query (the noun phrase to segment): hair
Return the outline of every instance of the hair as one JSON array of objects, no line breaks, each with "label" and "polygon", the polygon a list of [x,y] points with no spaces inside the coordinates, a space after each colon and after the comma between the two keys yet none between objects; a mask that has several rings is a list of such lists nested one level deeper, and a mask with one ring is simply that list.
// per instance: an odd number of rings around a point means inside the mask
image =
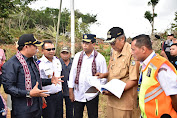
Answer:
[{"label": "hair", "polygon": [[177,47],[177,43],[174,43],[170,46],[176,45]]},{"label": "hair", "polygon": [[44,49],[45,44],[48,43],[52,44],[54,43],[50,40],[44,40],[43,42],[42,49]]},{"label": "hair", "polygon": [[139,47],[140,49],[143,45],[144,46],[150,50],[152,50],[152,45],[149,35],[142,34],[140,35],[139,35],[133,38],[132,41],[136,40],[136,42],[135,46]]},{"label": "hair", "polygon": [[123,38],[124,37],[125,38],[125,42],[126,42],[126,38],[125,34],[123,34],[117,37],[119,40]]},{"label": "hair", "polygon": [[22,46],[18,46],[17,48],[20,52],[22,50],[25,45],[20,45]]}]

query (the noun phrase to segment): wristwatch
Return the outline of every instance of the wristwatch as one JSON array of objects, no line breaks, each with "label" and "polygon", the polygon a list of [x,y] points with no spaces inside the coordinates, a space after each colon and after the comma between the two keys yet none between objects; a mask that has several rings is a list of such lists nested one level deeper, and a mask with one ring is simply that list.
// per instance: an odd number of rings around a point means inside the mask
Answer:
[{"label": "wristwatch", "polygon": [[30,91],[27,91],[26,97],[29,98],[31,98],[30,93]]}]

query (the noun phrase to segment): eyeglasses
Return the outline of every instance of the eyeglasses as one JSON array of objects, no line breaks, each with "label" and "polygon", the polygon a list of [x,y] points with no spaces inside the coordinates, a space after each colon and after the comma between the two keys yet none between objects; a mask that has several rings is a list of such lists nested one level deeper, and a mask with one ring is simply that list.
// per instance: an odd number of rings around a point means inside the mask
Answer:
[{"label": "eyeglasses", "polygon": [[55,48],[47,48],[49,49],[44,49],[48,51],[49,51],[53,50],[54,52]]}]

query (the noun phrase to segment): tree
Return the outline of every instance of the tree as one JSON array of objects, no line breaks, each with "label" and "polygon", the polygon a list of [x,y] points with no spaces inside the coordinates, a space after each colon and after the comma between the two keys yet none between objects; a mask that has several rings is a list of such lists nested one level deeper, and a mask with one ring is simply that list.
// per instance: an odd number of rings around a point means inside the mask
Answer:
[{"label": "tree", "polygon": [[157,15],[154,11],[155,11],[155,6],[158,4],[159,0],[151,0],[148,2],[148,6],[152,6],[152,13],[151,15],[150,11],[146,11],[144,15],[145,18],[148,19],[152,27],[152,31],[151,35],[155,34],[154,33],[154,18],[158,16]]},{"label": "tree", "polygon": [[177,12],[175,12],[175,18],[174,21],[176,22],[171,24],[171,29],[175,31],[176,33],[177,31]]}]

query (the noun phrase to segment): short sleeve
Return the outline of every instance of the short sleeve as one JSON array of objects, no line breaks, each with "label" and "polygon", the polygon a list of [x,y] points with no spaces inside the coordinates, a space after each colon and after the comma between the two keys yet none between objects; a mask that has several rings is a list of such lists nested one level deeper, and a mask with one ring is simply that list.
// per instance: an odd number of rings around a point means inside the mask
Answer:
[{"label": "short sleeve", "polygon": [[162,88],[165,92],[165,93],[167,96],[172,95],[176,95],[177,93],[177,76],[175,72],[174,74],[174,72],[170,67],[165,64],[164,64],[160,67],[165,69],[163,69],[163,70],[158,73],[157,78]]},{"label": "short sleeve", "polygon": [[134,60],[134,59],[131,55],[129,66],[129,79],[132,80],[138,80],[139,72],[139,62]]}]

